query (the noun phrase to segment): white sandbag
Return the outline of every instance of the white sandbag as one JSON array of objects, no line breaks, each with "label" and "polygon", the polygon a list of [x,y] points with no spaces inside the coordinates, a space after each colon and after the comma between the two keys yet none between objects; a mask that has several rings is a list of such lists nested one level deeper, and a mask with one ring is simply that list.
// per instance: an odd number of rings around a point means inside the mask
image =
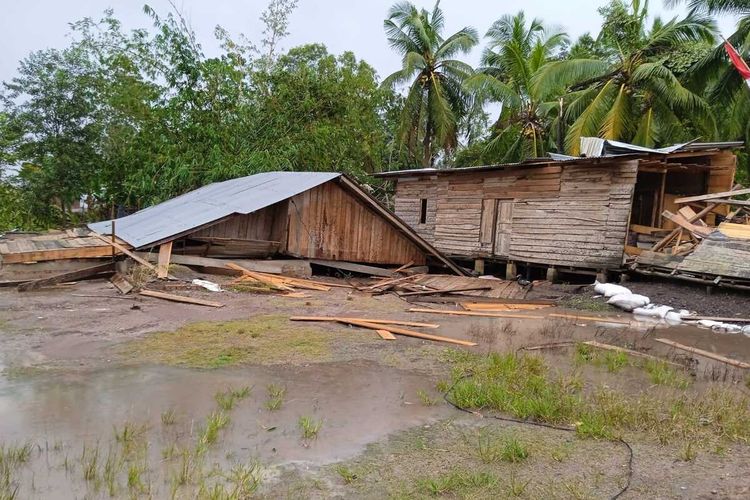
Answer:
[{"label": "white sandbag", "polygon": [[644,316],[656,318],[664,318],[673,308],[669,306],[664,305],[656,306],[658,305],[649,304],[648,306],[636,308],[632,311],[634,314]]},{"label": "white sandbag", "polygon": [[674,311],[669,311],[664,315],[664,320],[671,325],[676,325],[682,323],[682,318],[680,314],[678,312]]},{"label": "white sandbag", "polygon": [[684,318],[695,315],[691,311],[684,309],[682,309],[678,311],[678,313],[681,318]]},{"label": "white sandbag", "polygon": [[216,283],[207,280],[197,279],[193,279],[192,282],[193,285],[199,286],[213,292],[222,292],[221,286]]},{"label": "white sandbag", "polygon": [[720,323],[717,325],[715,325],[711,328],[713,332],[727,334],[736,334],[742,332],[742,327],[738,325],[734,324],[726,323]]},{"label": "white sandbag", "polygon": [[742,332],[746,337],[750,338],[750,325],[747,325],[742,328]]},{"label": "white sandbag", "polygon": [[649,297],[637,294],[628,293],[626,294],[619,294],[610,298],[607,303],[624,310],[629,311],[646,306],[650,301]]},{"label": "white sandbag", "polygon": [[627,288],[619,285],[608,283],[600,283],[598,280],[593,283],[595,292],[602,295],[607,298],[609,298],[619,294],[631,294],[632,292]]},{"label": "white sandbag", "polygon": [[715,326],[720,325],[723,323],[717,321],[709,320],[700,320],[696,322],[699,327],[708,328],[712,328]]}]

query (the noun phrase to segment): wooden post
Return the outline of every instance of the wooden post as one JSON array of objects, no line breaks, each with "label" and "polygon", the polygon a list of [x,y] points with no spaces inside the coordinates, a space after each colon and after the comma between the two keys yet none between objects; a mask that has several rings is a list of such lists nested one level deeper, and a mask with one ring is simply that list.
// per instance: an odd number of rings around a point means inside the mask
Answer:
[{"label": "wooden post", "polygon": [[547,268],[546,277],[547,281],[553,283],[557,282],[558,278],[558,271],[554,266],[550,266]]},{"label": "wooden post", "polygon": [[485,271],[485,264],[484,259],[475,259],[474,264],[474,270],[481,275],[483,275]]},{"label": "wooden post", "polygon": [[171,257],[172,245],[172,241],[160,245],[159,250],[157,272],[157,277],[160,279],[164,279],[168,277],[168,273],[169,265]]},{"label": "wooden post", "polygon": [[506,280],[515,280],[515,279],[517,275],[517,268],[516,264],[512,261],[508,261],[506,264],[506,271],[505,276]]},{"label": "wooden post", "polygon": [[111,220],[111,242],[113,243],[111,246],[112,254],[112,258],[114,262],[116,255],[116,249],[114,245],[115,242],[116,244],[115,225],[115,221],[113,217]]}]

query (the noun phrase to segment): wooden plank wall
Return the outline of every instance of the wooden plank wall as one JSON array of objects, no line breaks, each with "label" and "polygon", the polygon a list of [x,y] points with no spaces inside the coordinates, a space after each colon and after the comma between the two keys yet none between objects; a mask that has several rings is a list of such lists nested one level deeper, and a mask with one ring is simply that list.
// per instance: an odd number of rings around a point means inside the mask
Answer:
[{"label": "wooden plank wall", "polygon": [[258,211],[246,215],[242,214],[233,215],[223,221],[191,234],[191,236],[239,239],[250,240],[283,241],[287,208],[287,201],[285,200]]},{"label": "wooden plank wall", "polygon": [[620,267],[628,226],[638,162],[630,160],[602,165],[559,165],[446,175],[433,178],[399,180],[396,193],[396,214],[413,224],[420,197],[436,192],[436,209],[434,235],[422,235],[446,254],[473,258],[496,256],[503,251],[485,238],[480,242],[483,199],[513,200],[510,234],[507,259],[545,264],[595,268]]},{"label": "wooden plank wall", "polygon": [[286,252],[297,257],[337,260],[376,264],[400,265],[412,261],[419,266],[425,263],[425,254],[410,240],[378,214],[373,211],[335,182],[328,182],[290,199],[288,211],[288,235]]},{"label": "wooden plank wall", "polygon": [[[712,155],[711,160],[712,168],[709,175],[708,189],[708,193],[714,193],[730,191],[733,187],[736,170],[736,155],[730,151],[722,151]],[[732,208],[727,205],[717,206],[717,211],[727,215]],[[717,225],[714,216],[708,216],[706,222],[710,225]]]},{"label": "wooden plank wall", "polygon": [[[395,200],[395,213],[423,238],[429,241],[433,241],[437,211],[437,188],[436,177],[421,176],[423,177],[402,178],[397,182]],[[426,220],[424,224],[420,223],[421,202],[422,198],[427,200]]]}]

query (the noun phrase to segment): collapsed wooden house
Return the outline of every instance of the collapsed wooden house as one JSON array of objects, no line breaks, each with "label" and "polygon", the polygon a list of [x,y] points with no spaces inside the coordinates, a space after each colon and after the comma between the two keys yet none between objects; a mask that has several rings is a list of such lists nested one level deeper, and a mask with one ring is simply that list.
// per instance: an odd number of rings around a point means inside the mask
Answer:
[{"label": "collapsed wooden house", "polygon": [[[658,232],[675,228],[675,222],[661,216],[664,211],[679,211],[676,198],[727,191],[733,187],[736,159],[732,151],[742,143],[693,143],[661,149],[651,149],[586,137],[582,149],[590,156],[534,159],[515,164],[449,169],[423,169],[386,172],[374,175],[395,181],[395,213],[414,228],[417,233],[449,257],[474,261],[478,270],[483,271],[485,261],[505,263],[507,277],[515,276],[517,264],[546,268],[552,279],[560,269],[591,274],[623,269],[626,258],[652,245]],[[709,214],[710,224],[726,213],[727,207],[720,207]]]},{"label": "collapsed wooden house", "polygon": [[101,235],[113,236],[123,245],[135,250],[160,249],[161,255],[182,254],[214,257],[263,258],[282,255],[298,258],[385,265],[402,265],[408,263],[415,265],[434,264],[460,274],[462,270],[444,256],[406,224],[382,206],[358,184],[346,176],[338,173],[290,172],[268,172],[211,184],[119,219],[89,224],[90,229]]}]

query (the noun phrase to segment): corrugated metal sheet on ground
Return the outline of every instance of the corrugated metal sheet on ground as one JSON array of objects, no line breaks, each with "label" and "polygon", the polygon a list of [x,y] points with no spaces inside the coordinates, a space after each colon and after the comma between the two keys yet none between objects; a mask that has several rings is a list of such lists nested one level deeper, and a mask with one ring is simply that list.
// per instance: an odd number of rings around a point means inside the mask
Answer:
[{"label": "corrugated metal sheet on ground", "polygon": [[498,279],[485,279],[445,275],[427,275],[413,282],[415,284],[422,285],[441,290],[488,286],[492,287],[491,290],[482,290],[461,292],[461,295],[478,296],[492,298],[523,299],[527,295],[529,288],[521,287],[517,282]]},{"label": "corrugated metal sheet on ground", "polygon": [[[306,172],[268,172],[211,184],[116,220],[115,231],[117,237],[127,242],[135,248],[142,248],[221,219],[233,214],[248,214],[269,206],[306,191],[338,177],[342,174],[334,173]],[[111,221],[104,221],[88,225],[91,229],[102,234],[111,234]]]}]

